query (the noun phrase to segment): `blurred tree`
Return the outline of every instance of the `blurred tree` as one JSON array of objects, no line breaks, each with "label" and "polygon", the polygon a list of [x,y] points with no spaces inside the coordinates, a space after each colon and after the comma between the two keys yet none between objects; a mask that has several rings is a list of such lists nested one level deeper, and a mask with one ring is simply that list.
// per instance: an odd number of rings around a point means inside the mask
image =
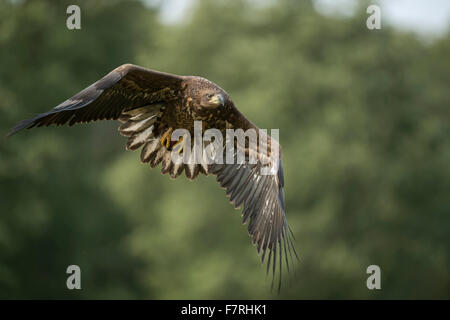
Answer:
[{"label": "blurred tree", "polygon": [[[87,130],[76,128],[63,137],[56,131],[39,130],[31,134],[18,135],[0,143],[0,192],[2,199],[0,206],[0,298],[135,298],[144,297],[144,290],[138,277],[144,265],[141,259],[130,254],[130,249],[124,242],[131,228],[123,212],[118,211],[99,182],[99,173],[111,160],[111,156],[122,150],[109,137],[111,127],[99,126]],[[77,1],[82,9],[82,30],[72,32],[66,28],[66,7],[74,1],[43,1],[0,1],[0,58],[3,64],[0,72],[1,122],[5,134],[8,127],[19,118],[26,117],[50,108],[98,78],[109,70],[136,55],[143,35],[150,37],[150,27],[156,20],[155,12],[147,9],[139,2]],[[72,264],[80,265],[82,272],[82,291],[69,291],[66,287],[66,267]]]}]

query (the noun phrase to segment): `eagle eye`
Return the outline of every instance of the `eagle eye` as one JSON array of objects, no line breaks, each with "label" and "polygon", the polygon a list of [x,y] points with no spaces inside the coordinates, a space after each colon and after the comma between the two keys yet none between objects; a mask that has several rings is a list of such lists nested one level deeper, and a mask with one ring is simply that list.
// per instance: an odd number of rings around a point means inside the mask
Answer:
[{"label": "eagle eye", "polygon": [[211,108],[214,107],[223,106],[225,101],[224,102],[224,97],[220,94],[213,92],[209,92],[211,93],[205,93],[202,97],[200,103],[203,107],[207,107]]}]

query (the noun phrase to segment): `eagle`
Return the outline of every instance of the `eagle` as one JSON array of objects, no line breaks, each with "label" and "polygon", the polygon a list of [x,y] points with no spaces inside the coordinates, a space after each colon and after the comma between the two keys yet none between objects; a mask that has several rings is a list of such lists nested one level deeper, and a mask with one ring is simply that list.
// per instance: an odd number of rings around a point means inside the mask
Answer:
[{"label": "eagle", "polygon": [[[217,85],[207,79],[196,76],[181,76],[157,71],[131,64],[125,64],[116,68],[102,78],[49,111],[20,122],[10,131],[9,136],[25,128],[39,127],[43,126],[85,123],[100,120],[119,120],[121,124],[118,129],[120,133],[128,138],[126,146],[127,151],[141,149],[140,160],[153,168],[161,164],[161,172],[175,178],[184,172],[188,179],[193,180],[200,174],[214,175],[235,208],[243,208],[242,213],[243,224],[248,223],[248,230],[262,263],[266,260],[266,273],[272,274],[272,287],[274,277],[278,277],[278,290],[281,285],[282,266],[285,262],[288,269],[298,257],[293,241],[293,234],[287,222],[285,209],[283,169],[281,159],[281,148],[277,142],[257,127],[240,113],[227,93]],[[187,151],[186,139],[182,136],[174,140],[172,136],[175,129],[183,129],[193,135],[195,123],[200,121],[203,130],[214,128],[223,133],[229,129],[255,130],[260,141],[265,141],[264,153],[261,143],[256,146],[239,145],[233,140],[232,144],[245,153],[244,161],[230,163],[198,161],[176,162],[171,155],[175,149],[181,155]],[[257,155],[257,161],[249,161],[251,152]],[[264,168],[273,174],[261,174]],[[217,148],[216,152],[224,152]]]}]

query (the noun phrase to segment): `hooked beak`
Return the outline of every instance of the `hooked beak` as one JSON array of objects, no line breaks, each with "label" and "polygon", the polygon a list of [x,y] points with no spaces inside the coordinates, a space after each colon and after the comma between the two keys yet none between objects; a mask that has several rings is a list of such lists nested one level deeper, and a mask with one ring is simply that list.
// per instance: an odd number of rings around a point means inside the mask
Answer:
[{"label": "hooked beak", "polygon": [[225,100],[222,94],[217,94],[215,95],[210,99],[210,103],[217,105],[223,106],[225,104]]}]

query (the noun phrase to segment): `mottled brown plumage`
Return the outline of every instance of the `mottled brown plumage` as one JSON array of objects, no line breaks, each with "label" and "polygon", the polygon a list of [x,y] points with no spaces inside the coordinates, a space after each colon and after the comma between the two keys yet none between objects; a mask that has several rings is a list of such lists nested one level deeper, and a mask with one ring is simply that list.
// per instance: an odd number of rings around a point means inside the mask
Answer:
[{"label": "mottled brown plumage", "polygon": [[[284,180],[281,162],[281,149],[277,142],[268,137],[238,111],[227,93],[217,85],[204,78],[192,76],[179,76],[155,71],[129,64],[125,64],[117,68],[93,84],[51,110],[32,118],[21,122],[11,130],[10,135],[22,129],[43,126],[81,123],[99,120],[118,120],[122,123],[118,131],[128,138],[126,149],[135,150],[141,147],[141,161],[154,167],[161,163],[163,173],[169,173],[174,179],[184,171],[187,178],[194,179],[199,173],[216,175],[218,181],[236,208],[243,207],[243,223],[249,221],[248,229],[258,252],[262,251],[262,262],[268,251],[267,270],[271,267],[274,277],[277,266],[279,267],[279,284],[281,284],[281,268],[283,259],[289,269],[289,260],[297,257],[285,215],[284,202]],[[193,136],[194,120],[202,120],[203,130],[214,127],[224,133],[226,129],[256,129],[259,137],[267,138],[268,154],[264,156],[257,146],[256,150],[246,149],[246,154],[254,150],[260,157],[267,156],[270,162],[223,164],[209,164],[205,163],[193,164],[175,164],[170,157],[172,149],[177,148],[183,153],[183,140],[171,141],[170,136],[174,129],[181,128],[188,130]],[[259,170],[264,167],[275,170],[274,175],[261,175]],[[272,150],[279,150],[279,158],[275,158],[276,154]]]}]

